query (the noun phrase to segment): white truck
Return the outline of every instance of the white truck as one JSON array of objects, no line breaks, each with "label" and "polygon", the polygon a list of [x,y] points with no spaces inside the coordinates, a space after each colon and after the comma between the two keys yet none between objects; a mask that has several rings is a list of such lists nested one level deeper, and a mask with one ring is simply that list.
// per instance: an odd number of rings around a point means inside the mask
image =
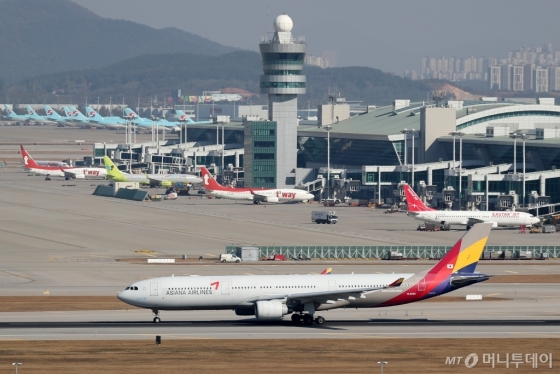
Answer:
[{"label": "white truck", "polygon": [[239,263],[241,260],[242,259],[237,256],[232,254],[221,254],[220,257],[219,261],[223,263],[228,262],[232,262]]},{"label": "white truck", "polygon": [[338,218],[335,211],[312,211],[311,217],[312,221],[318,224],[326,224],[324,223],[331,224],[336,224],[338,220]]}]

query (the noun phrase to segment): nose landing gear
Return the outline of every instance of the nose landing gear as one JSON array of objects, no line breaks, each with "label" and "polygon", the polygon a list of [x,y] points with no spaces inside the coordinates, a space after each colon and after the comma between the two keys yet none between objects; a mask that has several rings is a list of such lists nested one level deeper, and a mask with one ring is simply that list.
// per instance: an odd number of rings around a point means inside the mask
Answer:
[{"label": "nose landing gear", "polygon": [[155,316],[153,319],[153,323],[160,323],[161,321],[161,319],[159,317],[159,310],[153,309],[152,310],[152,311]]}]

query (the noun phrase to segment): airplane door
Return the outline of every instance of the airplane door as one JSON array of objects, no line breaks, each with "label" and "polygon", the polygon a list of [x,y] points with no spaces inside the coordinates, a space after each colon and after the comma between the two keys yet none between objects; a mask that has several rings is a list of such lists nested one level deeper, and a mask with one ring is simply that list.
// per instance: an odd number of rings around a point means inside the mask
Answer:
[{"label": "airplane door", "polygon": [[422,292],[426,290],[425,278],[418,278],[418,280],[417,287],[418,291]]},{"label": "airplane door", "polygon": [[221,290],[222,295],[228,295],[230,294],[229,281],[223,281],[222,284],[222,288],[221,286],[222,292]]},{"label": "airplane door", "polygon": [[336,281],[334,280],[329,280],[329,291],[333,291],[337,289],[336,285]]},{"label": "airplane door", "polygon": [[151,282],[150,292],[150,296],[158,296],[158,282]]}]

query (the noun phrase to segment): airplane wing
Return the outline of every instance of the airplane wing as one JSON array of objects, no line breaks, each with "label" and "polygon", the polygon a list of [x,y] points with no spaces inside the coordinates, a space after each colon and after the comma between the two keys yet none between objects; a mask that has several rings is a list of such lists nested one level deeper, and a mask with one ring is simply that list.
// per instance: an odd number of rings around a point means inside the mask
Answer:
[{"label": "airplane wing", "polygon": [[66,170],[62,167],[61,166],[61,170],[64,174],[65,178],[75,179],[77,176],[77,174],[68,170]]},{"label": "airplane wing", "polygon": [[404,278],[400,278],[388,286],[382,287],[360,288],[339,290],[335,290],[316,292],[299,293],[284,295],[279,294],[267,295],[260,295],[246,300],[246,302],[251,303],[268,300],[281,299],[288,301],[294,301],[303,304],[313,301],[323,304],[333,304],[340,300],[352,300],[356,298],[364,298],[367,294],[381,290],[390,288],[399,287],[404,280]]},{"label": "airplane wing", "polygon": [[483,223],[488,222],[480,219],[474,218],[468,218],[467,223],[469,225],[473,225],[477,223]]}]

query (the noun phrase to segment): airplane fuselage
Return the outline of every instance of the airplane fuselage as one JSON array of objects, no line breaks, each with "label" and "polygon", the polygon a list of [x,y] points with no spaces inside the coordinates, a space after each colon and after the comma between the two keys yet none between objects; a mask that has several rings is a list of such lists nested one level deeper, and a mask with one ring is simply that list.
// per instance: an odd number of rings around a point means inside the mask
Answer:
[{"label": "airplane fuselage", "polygon": [[443,223],[451,225],[464,225],[462,226],[473,225],[472,220],[484,222],[493,223],[494,227],[503,226],[509,226],[532,225],[537,223],[541,220],[528,213],[511,211],[423,211],[408,213],[418,220],[434,223]]},{"label": "airplane fuselage", "polygon": [[[302,202],[311,200],[315,197],[303,190],[293,189],[276,189],[262,190],[254,189],[253,193],[271,200],[277,200],[281,203],[286,202]],[[253,194],[249,190],[245,191],[239,191],[235,189],[228,191],[226,187],[222,190],[212,190],[205,188],[208,194],[215,197],[234,200],[239,200],[254,201],[255,199]]]}]

